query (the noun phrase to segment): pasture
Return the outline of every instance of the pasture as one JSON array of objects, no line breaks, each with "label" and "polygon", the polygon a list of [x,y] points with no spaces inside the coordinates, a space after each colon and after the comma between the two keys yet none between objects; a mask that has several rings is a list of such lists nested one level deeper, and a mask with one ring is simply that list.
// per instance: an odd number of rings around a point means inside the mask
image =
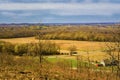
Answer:
[{"label": "pasture", "polygon": [[[65,51],[69,52],[68,48],[73,45],[76,46],[77,50],[77,51],[79,55],[80,56],[84,59],[82,60],[86,60],[88,56],[87,52],[89,52],[89,56],[90,60],[97,61],[95,60],[100,61],[102,61],[100,60],[110,57],[104,52],[102,51],[104,50],[106,46],[105,42],[97,42],[93,41],[95,42],[91,41],[81,41],[67,40],[44,40],[46,41],[50,41],[55,43],[60,46],[60,50],[63,52],[67,52]],[[16,38],[4,39],[0,39],[0,41],[11,42],[9,43],[17,44],[32,43],[36,43],[40,41],[38,40],[33,37],[27,37],[25,38]],[[61,57],[66,58],[73,58],[73,59],[77,56],[71,56],[73,57],[66,55]]]},{"label": "pasture", "polygon": [[[67,40],[45,40],[48,41],[54,42],[59,45],[60,45],[61,49],[63,50],[67,50],[69,46],[70,48],[71,45],[75,45],[76,46],[78,51],[84,51],[88,50],[93,51],[99,51],[103,49],[104,46],[105,48],[105,42],[101,42],[89,41],[81,41]],[[38,40],[33,37],[28,37],[26,38],[16,38],[4,39],[0,39],[0,41],[4,41],[9,42],[14,44],[19,43],[34,43],[40,41]]]}]

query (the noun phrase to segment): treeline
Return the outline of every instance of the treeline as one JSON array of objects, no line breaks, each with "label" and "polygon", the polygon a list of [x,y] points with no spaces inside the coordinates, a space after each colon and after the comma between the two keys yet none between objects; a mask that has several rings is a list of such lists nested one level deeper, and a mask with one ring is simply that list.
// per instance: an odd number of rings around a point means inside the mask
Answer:
[{"label": "treeline", "polygon": [[62,27],[58,29],[58,27],[55,31],[40,35],[35,38],[44,39],[48,39],[63,40],[71,40],[86,41],[114,41],[114,34],[120,35],[120,27],[95,27],[97,26],[93,27],[86,26],[82,27]]},{"label": "treeline", "polygon": [[33,43],[19,44],[13,44],[6,42],[0,41],[0,53],[8,53],[14,55],[19,55],[20,56],[25,55],[38,56],[39,54],[46,55],[54,55],[59,54],[59,48],[60,50],[59,46],[54,43],[53,43],[49,41],[41,41],[38,43]]},{"label": "treeline", "polygon": [[35,36],[35,35],[37,31],[33,30],[28,27],[0,27],[0,38],[15,38],[24,37],[28,37]]},{"label": "treeline", "polygon": [[71,40],[86,41],[114,41],[114,36],[113,38],[114,33],[120,34],[120,25],[105,26],[99,25],[100,26],[95,25],[97,26],[83,25],[85,26],[48,26],[50,27],[44,26],[35,26],[23,27],[25,26],[21,27],[0,27],[0,38],[14,38],[25,37],[29,37],[36,36],[36,38],[43,39],[52,39],[56,40],[54,39],[61,40]]}]

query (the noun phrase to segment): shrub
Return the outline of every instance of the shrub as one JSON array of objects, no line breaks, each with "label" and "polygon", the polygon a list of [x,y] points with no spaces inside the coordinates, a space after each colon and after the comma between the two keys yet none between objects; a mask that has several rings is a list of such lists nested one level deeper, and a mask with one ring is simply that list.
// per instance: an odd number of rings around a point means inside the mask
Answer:
[{"label": "shrub", "polygon": [[6,66],[10,65],[14,65],[14,60],[13,55],[12,55],[5,53],[1,53],[0,56],[0,65],[4,66],[8,65]]},{"label": "shrub", "polygon": [[21,56],[25,53],[27,53],[28,49],[26,44],[17,44],[17,46],[16,44],[14,48],[15,54],[16,55],[20,55]]},{"label": "shrub", "polygon": [[0,52],[10,53],[14,53],[14,45],[10,43],[6,42],[0,42]]}]

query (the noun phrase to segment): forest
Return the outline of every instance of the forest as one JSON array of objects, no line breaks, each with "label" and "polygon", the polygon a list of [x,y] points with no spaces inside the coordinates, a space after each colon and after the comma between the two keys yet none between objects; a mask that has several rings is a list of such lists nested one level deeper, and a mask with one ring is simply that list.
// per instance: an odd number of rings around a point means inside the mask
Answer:
[{"label": "forest", "polygon": [[0,38],[11,38],[26,37],[30,37],[35,36],[38,40],[38,38],[41,39],[45,39],[60,40],[70,40],[85,41],[114,41],[114,38],[111,36],[115,33],[120,34],[120,25],[111,25],[113,26],[106,25],[104,26],[100,25],[102,26],[94,25],[95,26],[88,25],[72,26],[67,25],[65,26],[33,26],[25,27],[27,26],[17,27],[2,27],[1,25],[0,30]]}]

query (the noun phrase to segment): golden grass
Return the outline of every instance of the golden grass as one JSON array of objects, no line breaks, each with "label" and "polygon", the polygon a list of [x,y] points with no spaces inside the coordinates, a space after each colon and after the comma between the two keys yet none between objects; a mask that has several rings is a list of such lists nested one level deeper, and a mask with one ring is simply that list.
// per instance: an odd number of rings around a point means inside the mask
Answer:
[{"label": "golden grass", "polygon": [[[85,59],[87,59],[87,52],[85,51],[89,51],[90,52],[89,56],[90,54],[90,59],[93,60],[100,60],[104,59],[108,57],[108,55],[106,55],[103,51],[102,53],[102,48],[103,50],[105,46],[105,42],[100,42],[86,41],[80,41],[66,40],[46,40],[49,41],[54,42],[59,45],[60,45],[61,50],[64,50],[62,51],[66,50],[67,51],[70,46],[75,45],[77,49],[80,53],[79,54]],[[35,43],[39,41],[40,40],[38,40],[33,37],[29,37],[25,38],[19,38],[5,39],[0,39],[0,41],[4,41],[9,42],[14,44],[19,43],[19,44],[26,43]]]},{"label": "golden grass", "polygon": [[[50,40],[48,41],[54,42],[59,45],[60,45],[61,49],[64,50],[68,50],[69,47],[73,45],[74,45],[78,48],[76,49],[80,51],[93,50],[91,51],[96,50],[101,50],[105,45],[105,43],[103,42],[99,42],[85,41],[80,41],[66,40]],[[28,37],[26,38],[19,38],[5,39],[0,39],[2,41],[4,41],[9,42],[14,44],[19,43],[35,43],[39,41],[33,37]]]},{"label": "golden grass", "polygon": [[16,38],[4,39],[0,39],[0,41],[2,41],[9,42],[14,44],[19,43],[26,43],[37,42],[37,40],[33,37],[27,37],[25,38]]}]

